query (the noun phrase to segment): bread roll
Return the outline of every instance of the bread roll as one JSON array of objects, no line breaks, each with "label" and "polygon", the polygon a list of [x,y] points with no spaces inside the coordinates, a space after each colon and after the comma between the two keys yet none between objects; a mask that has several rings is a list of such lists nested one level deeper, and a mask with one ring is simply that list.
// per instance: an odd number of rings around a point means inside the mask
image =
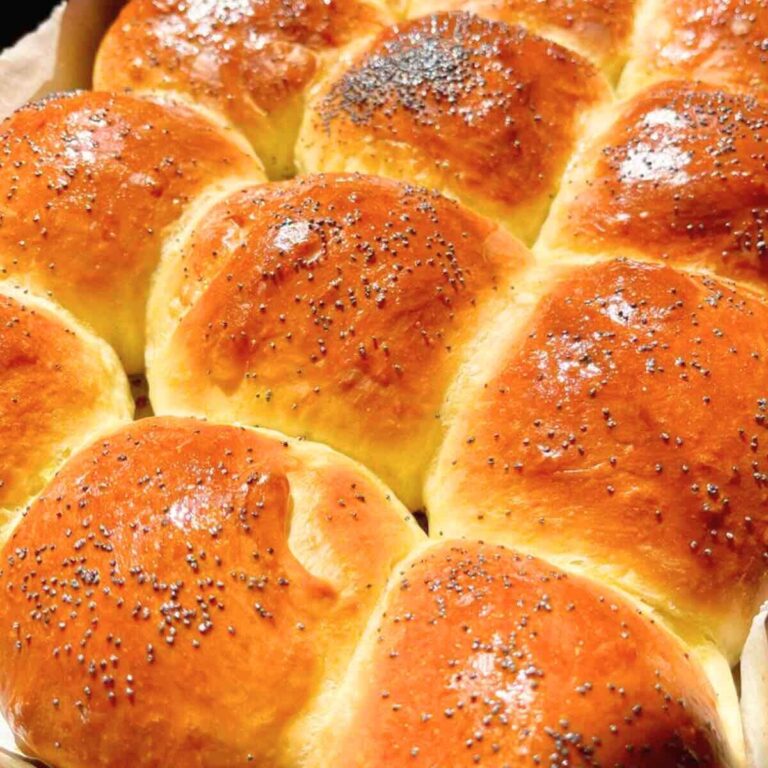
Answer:
[{"label": "bread roll", "polygon": [[333,171],[374,173],[436,188],[480,213],[498,219],[523,240],[531,241],[539,228],[582,126],[585,112],[611,95],[607,84],[600,72],[579,56],[519,28],[464,13],[441,13],[392,26],[354,56],[342,57],[336,70],[313,89],[297,146],[297,165],[304,172]]},{"label": "bread roll", "polygon": [[374,33],[393,19],[382,0],[197,0],[134,0],[128,2],[102,43],[94,73],[95,88],[106,90],[130,90],[139,94],[158,93],[215,111],[221,119],[245,133],[273,177],[280,178],[293,174],[293,146],[302,114],[304,90],[326,60],[337,55],[339,49],[355,37]]},{"label": "bread roll", "polygon": [[413,18],[441,11],[463,10],[486,18],[524,26],[531,31],[578,52],[601,67],[612,81],[616,80],[628,56],[636,2],[632,0],[413,0],[408,5],[408,16]]},{"label": "bread roll", "polygon": [[650,83],[671,78],[702,80],[755,92],[765,92],[768,80],[768,2],[762,0],[640,0],[631,57],[621,79],[620,89],[625,94],[635,93]]},{"label": "bread roll", "polygon": [[583,578],[568,576],[544,563],[497,546],[447,541],[433,545],[404,567],[400,579],[393,580],[375,624],[362,643],[312,766],[342,768],[510,766],[623,766],[634,768],[721,767],[729,765],[714,694],[705,677],[677,641],[620,596]]},{"label": "bread roll", "polygon": [[457,390],[454,420],[428,480],[426,495],[433,535],[481,537],[513,546],[620,585],[673,618],[681,632],[701,632],[715,641],[731,661],[736,660],[766,584],[768,553],[768,494],[764,475],[768,453],[765,386],[768,372],[768,308],[764,300],[708,278],[687,275],[662,266],[620,261],[570,268],[549,276],[538,300],[487,347],[472,380]]},{"label": "bread roll", "polygon": [[165,107],[123,96],[89,93],[79,93],[51,98],[23,108],[0,125],[0,278],[7,277],[42,292],[49,291],[56,300],[92,327],[114,347],[131,373],[144,369],[144,316],[149,280],[158,261],[165,236],[195,198],[239,181],[263,179],[260,165],[224,132],[183,107]]},{"label": "bread roll", "polygon": [[[768,0],[125,0],[97,55],[93,92],[54,96],[20,110],[0,126],[0,744],[11,734],[31,759],[56,768],[644,768],[748,768],[766,768],[764,614],[752,619],[768,592],[768,296],[766,283]],[[425,513],[427,536],[406,507]],[[133,375],[134,407],[120,363]],[[731,665],[739,661],[741,708]],[[59,48],[69,51],[66,17]]]},{"label": "bread roll", "polygon": [[39,491],[71,453],[100,434],[132,419],[133,411],[127,380],[113,351],[62,310],[44,299],[30,295],[7,282],[0,282],[0,544],[4,541],[25,505]]},{"label": "bread roll", "polygon": [[653,86],[620,107],[573,162],[537,245],[541,257],[558,261],[569,252],[650,258],[702,269],[766,287],[766,221],[768,217],[768,184],[765,178],[768,105],[752,97],[730,93],[709,85],[673,82]]},{"label": "bread roll", "polygon": [[0,578],[0,708],[29,754],[61,767],[163,766],[212,767],[237,765],[293,766],[311,746],[314,727],[391,569],[423,536],[405,511],[373,477],[352,462],[320,446],[297,443],[272,434],[187,420],[147,419],[99,441],[70,461],[31,509],[3,551]]},{"label": "bread roll", "polygon": [[148,372],[152,402],[157,413],[204,416],[265,426],[328,443],[371,466],[413,509],[420,505],[423,474],[441,439],[440,406],[453,374],[481,332],[512,298],[512,282],[529,259],[524,247],[499,227],[433,192],[375,177],[315,176],[281,184],[259,185],[239,191],[206,214],[180,251],[168,259],[158,275],[150,305]]}]

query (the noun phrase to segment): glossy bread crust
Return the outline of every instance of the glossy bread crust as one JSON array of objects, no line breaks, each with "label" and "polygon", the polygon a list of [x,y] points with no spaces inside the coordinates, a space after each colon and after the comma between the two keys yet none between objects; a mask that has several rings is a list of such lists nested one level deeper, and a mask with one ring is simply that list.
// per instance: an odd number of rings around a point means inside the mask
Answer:
[{"label": "glossy bread crust", "polygon": [[177,766],[292,765],[311,738],[313,707],[342,668],[391,569],[421,538],[402,508],[383,493],[378,483],[348,460],[321,447],[291,443],[277,436],[188,420],[152,419],[139,422],[97,443],[70,461],[28,513],[3,551],[0,569],[0,707],[30,755],[64,766]]},{"label": "glossy bread crust", "polygon": [[607,73],[612,81],[617,77],[628,55],[635,10],[636,0],[411,0],[408,9],[408,17],[414,18],[436,12],[462,10],[490,19],[523,26],[533,32],[578,52],[595,63]]},{"label": "glossy bread crust", "polygon": [[144,351],[144,316],[149,280],[156,266],[167,230],[206,188],[235,179],[259,180],[263,177],[259,164],[221,130],[183,107],[166,107],[124,96],[83,92],[50,98],[23,108],[0,125],[0,277],[10,277],[43,292],[50,291],[54,299],[91,326],[116,349],[131,372],[142,371]]},{"label": "glossy bread crust", "polygon": [[297,162],[303,172],[348,171],[375,173],[436,188],[481,213],[496,218],[522,239],[530,241],[540,226],[578,134],[584,112],[609,96],[608,85],[596,69],[580,56],[522,29],[461,12],[442,13],[401,23],[384,31],[352,60],[343,60],[329,78],[314,89],[297,147]]},{"label": "glossy bread crust", "polygon": [[510,300],[512,283],[529,259],[525,248],[499,227],[433,192],[380,178],[351,176],[314,176],[280,184],[253,186],[235,194],[210,211],[157,280],[151,304],[149,380],[156,412],[199,414],[275,428],[325,442],[372,466],[410,506],[419,506],[422,477],[441,437],[440,408],[453,375],[481,328]]},{"label": "glossy bread crust", "polygon": [[630,62],[622,76],[620,90],[627,95],[639,91],[650,83],[671,78],[706,81],[751,93],[766,92],[768,85],[768,1],[762,0],[641,0]]},{"label": "glossy bread crust", "polygon": [[392,20],[383,3],[349,0],[133,0],[127,4],[102,43],[95,71],[95,85],[99,89],[167,92],[211,108],[249,137],[273,176],[287,176],[292,170],[292,145],[300,118],[303,91],[318,72],[323,56],[331,56],[353,38],[373,33]]},{"label": "glossy bread crust", "polygon": [[0,542],[8,532],[4,527],[15,522],[16,515],[44,485],[69,454],[101,430],[112,428],[131,419],[133,408],[129,397],[127,382],[116,358],[106,345],[53,306],[5,283],[0,283]]},{"label": "glossy bread crust", "polygon": [[556,258],[558,251],[597,253],[613,256],[620,254],[665,261],[671,264],[696,267],[765,287],[768,276],[768,247],[765,234],[768,220],[768,185],[764,179],[768,155],[768,104],[749,96],[735,94],[708,85],[671,82],[649,88],[617,109],[614,121],[580,155],[568,173],[538,245],[543,258]]},{"label": "glossy bread crust", "polygon": [[474,543],[437,543],[413,561],[391,585],[376,630],[364,642],[321,748],[326,753],[316,764],[341,768],[381,768],[393,766],[472,768],[476,766],[624,766],[631,768],[725,767],[716,724],[715,697],[705,678],[676,641],[618,595],[583,579],[566,575],[548,565],[506,549]]},{"label": "glossy bread crust", "polygon": [[[739,694],[732,672],[755,610],[768,595],[768,292],[766,284],[768,0],[124,0],[96,55],[93,92],[56,95],[23,108],[0,124],[0,720],[34,762],[68,768],[747,768],[742,724],[760,720],[738,697],[760,687],[753,665],[742,665]],[[120,362],[148,389],[135,410]],[[405,506],[427,517],[428,537]]]},{"label": "glossy bread crust", "polygon": [[425,492],[434,535],[470,535],[503,542],[573,565],[636,592],[642,599],[715,639],[731,660],[736,659],[764,588],[768,547],[768,494],[764,475],[768,458],[766,379],[768,372],[768,308],[765,301],[708,278],[689,276],[665,267],[628,262],[612,262],[567,270],[552,282],[530,314],[496,347],[491,365],[458,395],[457,413]]}]

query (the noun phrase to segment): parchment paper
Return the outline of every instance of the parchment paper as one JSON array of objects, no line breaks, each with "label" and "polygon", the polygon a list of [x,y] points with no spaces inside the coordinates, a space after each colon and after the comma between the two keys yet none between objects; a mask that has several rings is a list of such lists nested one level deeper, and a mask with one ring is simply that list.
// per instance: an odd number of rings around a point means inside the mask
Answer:
[{"label": "parchment paper", "polygon": [[741,668],[742,692],[741,706],[744,720],[746,745],[752,768],[766,768],[768,764],[768,602],[754,620],[742,657]]},{"label": "parchment paper", "polygon": [[56,7],[50,18],[37,29],[0,55],[0,117],[4,117],[31,99],[58,91],[89,87],[93,61],[99,40],[125,0],[71,0]]}]

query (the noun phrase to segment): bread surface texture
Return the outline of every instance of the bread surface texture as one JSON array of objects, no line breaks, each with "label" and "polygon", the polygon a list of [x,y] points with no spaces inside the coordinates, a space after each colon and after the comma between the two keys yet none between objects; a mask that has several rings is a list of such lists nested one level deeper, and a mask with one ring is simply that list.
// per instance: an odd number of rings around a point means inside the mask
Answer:
[{"label": "bread surface texture", "polygon": [[159,765],[222,766],[252,762],[261,765],[293,765],[307,745],[315,709],[343,666],[390,571],[424,536],[405,510],[377,480],[349,460],[325,448],[243,428],[173,418],[143,420],[105,437],[75,457],[30,509],[2,551],[0,622],[6,627],[0,647],[2,709],[28,753],[56,765]]},{"label": "bread surface texture", "polygon": [[768,293],[767,282],[768,1],[754,0],[126,0],[100,42],[90,91],[51,94],[0,122],[0,712],[24,753],[52,768],[675,768],[761,768],[768,704],[758,611],[768,596]]}]

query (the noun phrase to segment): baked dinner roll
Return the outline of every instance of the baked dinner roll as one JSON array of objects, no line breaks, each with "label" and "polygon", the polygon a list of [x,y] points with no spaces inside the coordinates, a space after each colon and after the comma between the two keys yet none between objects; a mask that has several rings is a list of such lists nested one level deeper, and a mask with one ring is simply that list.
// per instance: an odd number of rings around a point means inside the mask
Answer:
[{"label": "baked dinner roll", "polygon": [[356,55],[343,57],[332,74],[313,88],[297,147],[297,166],[305,172],[334,171],[375,173],[433,187],[485,215],[501,220],[513,233],[530,242],[537,233],[588,109],[609,97],[609,86],[597,69],[576,54],[522,29],[464,13],[439,13],[389,28]]},{"label": "baked dinner roll", "polygon": [[343,669],[392,567],[424,537],[405,511],[379,482],[352,462],[320,446],[289,441],[277,435],[187,420],[151,419],[134,424],[97,443],[71,460],[30,509],[3,551],[0,578],[0,706],[27,753],[66,768],[166,765],[213,768],[237,765],[294,766],[311,746],[314,724]]},{"label": "baked dinner roll", "polygon": [[764,476],[768,454],[766,383],[768,379],[768,307],[763,300],[707,278],[686,275],[663,266],[614,261],[566,270],[550,279],[538,302],[485,349],[482,360],[473,362],[474,377],[456,390],[455,417],[427,483],[426,496],[433,536],[475,536],[514,546],[620,585],[673,618],[683,632],[699,631],[714,639],[731,661],[736,659],[766,583],[768,567],[768,493]]},{"label": "baked dinner roll", "polygon": [[312,766],[336,768],[504,766],[508,768],[535,766],[621,766],[625,768],[724,767],[728,764],[713,689],[676,640],[618,595],[578,576],[568,576],[546,564],[497,546],[452,542],[435,544],[410,562],[398,580],[392,582],[374,629],[364,638]]},{"label": "baked dinner roll", "polygon": [[491,19],[524,26],[534,32],[578,52],[600,66],[613,81],[617,78],[627,58],[636,4],[635,0],[412,0],[408,5],[408,15],[413,18],[439,11],[463,10]]},{"label": "baked dinner roll", "polygon": [[131,420],[133,408],[126,377],[114,352],[62,310],[44,299],[30,295],[6,282],[0,282],[0,542],[4,541],[25,504],[38,493],[70,453],[99,435]]},{"label": "baked dinner roll", "polygon": [[441,439],[440,409],[448,383],[480,333],[512,299],[512,283],[529,258],[523,246],[497,225],[430,191],[371,176],[314,176],[280,184],[257,185],[237,192],[206,214],[178,253],[170,255],[158,274],[150,303],[148,369],[151,397],[156,413],[203,416],[266,426],[327,443],[372,467],[413,508],[420,506],[423,474]]},{"label": "baked dinner roll", "polygon": [[81,93],[47,99],[24,108],[0,125],[0,278],[7,277],[41,291],[49,291],[55,299],[101,334],[117,351],[130,372],[143,370],[144,318],[149,279],[159,259],[163,239],[192,199],[239,182],[264,178],[259,164],[219,129],[184,107],[164,107],[128,97],[91,93]]},{"label": "baked dinner roll", "polygon": [[326,60],[337,56],[339,49],[353,39],[374,33],[393,20],[382,0],[189,0],[133,0],[127,4],[104,39],[95,65],[94,82],[97,89],[158,93],[210,109],[247,136],[273,177],[284,177],[293,173],[293,148],[303,109],[304,90]]},{"label": "baked dinner roll", "polygon": [[768,159],[768,105],[749,96],[732,94],[707,85],[673,82],[656,85],[615,110],[614,121],[585,147],[570,167],[538,243],[542,257],[559,260],[564,252],[596,253],[668,260],[672,263],[705,269],[765,286],[768,269],[765,226],[768,219],[768,187],[765,170]]},{"label": "baked dinner roll", "polygon": [[640,0],[630,61],[622,74],[620,89],[626,94],[634,93],[652,82],[672,78],[702,80],[743,89],[764,91],[768,83],[768,1],[759,0]]}]

